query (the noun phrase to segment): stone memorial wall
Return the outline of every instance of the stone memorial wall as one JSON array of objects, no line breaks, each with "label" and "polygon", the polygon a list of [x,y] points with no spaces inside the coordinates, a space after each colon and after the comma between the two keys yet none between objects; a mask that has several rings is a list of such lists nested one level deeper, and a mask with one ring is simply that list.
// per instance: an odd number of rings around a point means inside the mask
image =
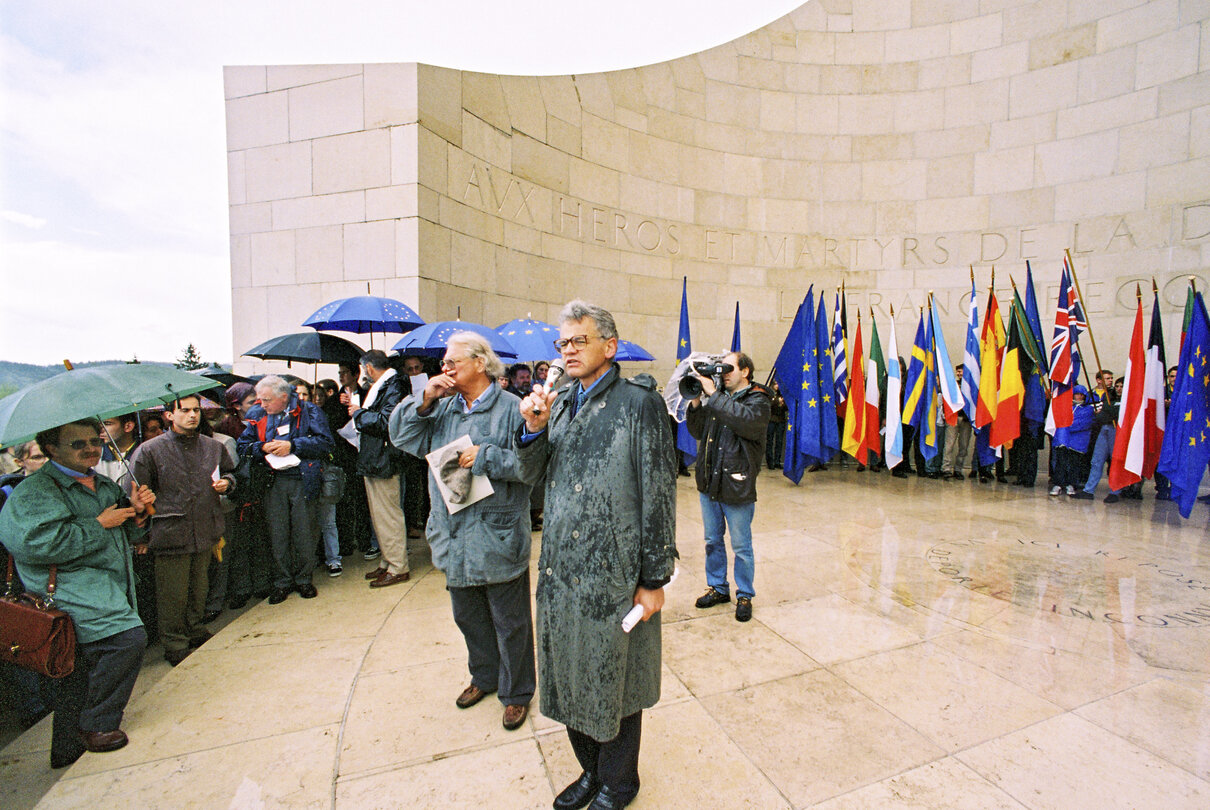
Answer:
[{"label": "stone memorial wall", "polygon": [[614,311],[622,334],[658,356],[649,369],[662,378],[674,364],[682,277],[687,277],[694,349],[726,350],[738,300],[745,344],[763,378],[809,285],[832,296],[844,280],[850,316],[873,309],[885,343],[891,306],[905,355],[928,291],[941,309],[952,357],[960,357],[972,266],[984,309],[991,272],[1004,311],[1031,261],[1048,334],[1063,252],[1071,251],[1103,363],[1121,373],[1133,317],[1135,283],[1142,283],[1149,314],[1151,278],[1159,284],[1169,345],[1175,344],[1188,276],[1210,283],[1210,0],[812,0],[790,14],[728,44],[664,63],[599,74],[533,77],[481,74],[415,64],[226,67],[225,73],[229,164],[234,347],[238,353],[272,335],[299,330],[301,319],[330,299],[369,291],[401,299],[430,320],[460,318],[493,326],[527,314],[552,322],[566,299],[583,297]]}]

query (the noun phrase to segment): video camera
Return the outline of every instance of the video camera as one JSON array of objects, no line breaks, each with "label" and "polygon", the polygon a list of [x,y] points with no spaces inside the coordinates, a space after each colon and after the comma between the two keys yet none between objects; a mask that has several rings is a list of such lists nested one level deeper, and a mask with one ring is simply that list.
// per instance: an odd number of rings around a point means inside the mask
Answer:
[{"label": "video camera", "polygon": [[722,362],[720,358],[714,358],[709,361],[697,361],[692,364],[693,374],[687,374],[679,381],[679,393],[686,400],[696,399],[701,395],[703,388],[699,377],[710,377],[713,381],[716,389],[721,390],[723,386],[722,380],[723,376],[735,370],[733,365]]}]

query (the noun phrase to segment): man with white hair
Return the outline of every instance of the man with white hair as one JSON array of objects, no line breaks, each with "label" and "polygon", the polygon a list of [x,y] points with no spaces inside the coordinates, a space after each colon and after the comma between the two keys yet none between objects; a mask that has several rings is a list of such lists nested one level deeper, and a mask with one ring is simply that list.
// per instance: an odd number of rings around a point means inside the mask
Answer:
[{"label": "man with white hair", "polygon": [[524,478],[512,439],[521,424],[518,398],[495,383],[504,366],[483,337],[472,332],[458,332],[449,338],[441,373],[429,380],[422,393],[410,397],[391,415],[391,442],[413,456],[423,456],[466,436],[471,444],[458,452],[451,450],[441,468],[442,479],[456,482],[449,488],[469,493],[471,475],[487,476],[493,491],[489,496],[451,512],[430,475],[431,512],[426,531],[434,565],[445,574],[454,617],[467,645],[471,682],[455,701],[459,708],[469,708],[494,691],[504,706],[502,725],[512,731],[524,723],[536,685],[528,566],[531,542],[528,511],[531,483]]},{"label": "man with white hair", "polygon": [[265,465],[273,469],[273,480],[265,494],[264,504],[274,562],[273,582],[268,600],[270,604],[279,604],[295,589],[303,599],[315,598],[317,592],[311,580],[316,561],[316,512],[322,485],[321,461],[333,451],[334,443],[324,413],[313,403],[299,401],[293,387],[280,377],[271,374],[255,384],[259,403],[247,413],[248,424],[237,443],[241,457],[250,456],[254,464]]}]

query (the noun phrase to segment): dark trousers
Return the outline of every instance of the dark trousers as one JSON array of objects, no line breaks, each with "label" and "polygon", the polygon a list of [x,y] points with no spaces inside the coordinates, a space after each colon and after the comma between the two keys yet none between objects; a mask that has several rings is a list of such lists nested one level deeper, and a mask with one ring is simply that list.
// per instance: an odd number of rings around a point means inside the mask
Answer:
[{"label": "dark trousers", "polygon": [[338,503],[336,513],[341,554],[351,554],[356,550],[364,552],[370,549],[372,533],[367,496],[362,476],[357,474],[355,466],[346,468],[346,485],[341,499]]},{"label": "dark trousers", "polygon": [[213,555],[208,551],[183,554],[156,554],[155,559],[159,638],[165,652],[187,650],[190,642],[204,637],[207,631],[202,622],[208,586],[208,568]]},{"label": "dark trousers", "polygon": [[460,588],[449,588],[454,619],[465,639],[472,684],[485,691],[497,691],[500,702],[506,705],[529,705],[536,687],[532,617],[529,594],[529,574],[528,569],[522,575],[506,583]]},{"label": "dark trousers", "polygon": [[74,671],[55,683],[51,754],[52,765],[75,760],[84,750],[78,731],[104,732],[118,729],[138,675],[147,641],[146,629],[139,626],[93,642],[77,644]]},{"label": "dark trousers", "polygon": [[1011,456],[1018,484],[1031,486],[1035,484],[1037,475],[1038,439],[1038,429],[1031,424],[1023,425],[1021,435],[1014,443]]},{"label": "dark trousers", "polygon": [[1083,454],[1065,446],[1054,448],[1054,466],[1053,485],[1062,487],[1071,486],[1078,488],[1082,487],[1088,476],[1081,474]]},{"label": "dark trousers", "polygon": [[272,578],[273,587],[283,589],[310,584],[316,561],[316,540],[315,501],[305,500],[303,493],[304,485],[301,477],[290,477],[278,475],[265,496],[265,511],[274,563]]},{"label": "dark trousers", "polygon": [[225,531],[226,544],[223,550],[224,557],[227,561],[227,594],[231,602],[245,600],[255,593],[265,594],[269,589],[273,562],[264,517],[263,504],[255,503],[244,506],[227,516]]},{"label": "dark trousers", "polygon": [[614,793],[624,800],[628,800],[637,794],[640,784],[638,772],[638,763],[641,738],[641,712],[637,712],[622,719],[618,734],[614,739],[602,742],[594,739],[588,735],[568,727],[567,731],[570,742],[577,759],[584,771],[595,776]]},{"label": "dark trousers", "polygon": [[427,463],[422,459],[405,454],[403,474],[401,480],[404,490],[404,500],[403,505],[406,523],[409,529],[424,529],[427,523],[430,507],[428,490]]}]

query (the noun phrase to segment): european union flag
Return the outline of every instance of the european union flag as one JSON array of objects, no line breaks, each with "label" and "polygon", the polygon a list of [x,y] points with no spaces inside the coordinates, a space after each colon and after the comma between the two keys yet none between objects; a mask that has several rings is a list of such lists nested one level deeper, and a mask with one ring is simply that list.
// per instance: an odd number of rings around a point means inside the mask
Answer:
[{"label": "european union flag", "polygon": [[801,454],[798,436],[800,430],[803,374],[802,369],[805,353],[805,345],[803,339],[803,328],[804,310],[814,293],[809,289],[806,299],[798,308],[775,364],[774,371],[781,392],[787,406],[787,432],[783,465],[783,473],[796,484],[800,481],[807,465]]},{"label": "european union flag", "polygon": [[1189,517],[1210,458],[1210,324],[1203,295],[1197,292],[1187,335],[1181,349],[1178,372],[1167,420],[1162,448],[1157,470],[1171,481],[1171,493],[1183,517]]},{"label": "european union flag", "polygon": [[[680,321],[676,356],[678,363],[692,353],[687,302],[687,277],[683,277],[682,299],[680,313]],[[680,422],[677,427],[677,436],[676,443],[677,447],[684,455],[684,460],[687,465],[692,463],[696,458],[697,444],[690,433],[685,422]]]},{"label": "european union flag", "polygon": [[796,320],[796,327],[799,331],[803,351],[800,363],[800,382],[797,433],[797,448],[805,464],[823,463],[827,460],[821,441],[821,401],[818,362],[819,351],[815,341],[816,328],[814,323],[815,309],[813,289],[808,292],[801,309],[801,315]]},{"label": "european union flag", "polygon": [[839,429],[836,406],[836,395],[834,387],[834,369],[832,361],[832,348],[825,301],[821,294],[816,315],[814,346],[818,351],[816,355],[820,397],[820,442],[823,453],[821,461],[827,463],[840,449]]}]

